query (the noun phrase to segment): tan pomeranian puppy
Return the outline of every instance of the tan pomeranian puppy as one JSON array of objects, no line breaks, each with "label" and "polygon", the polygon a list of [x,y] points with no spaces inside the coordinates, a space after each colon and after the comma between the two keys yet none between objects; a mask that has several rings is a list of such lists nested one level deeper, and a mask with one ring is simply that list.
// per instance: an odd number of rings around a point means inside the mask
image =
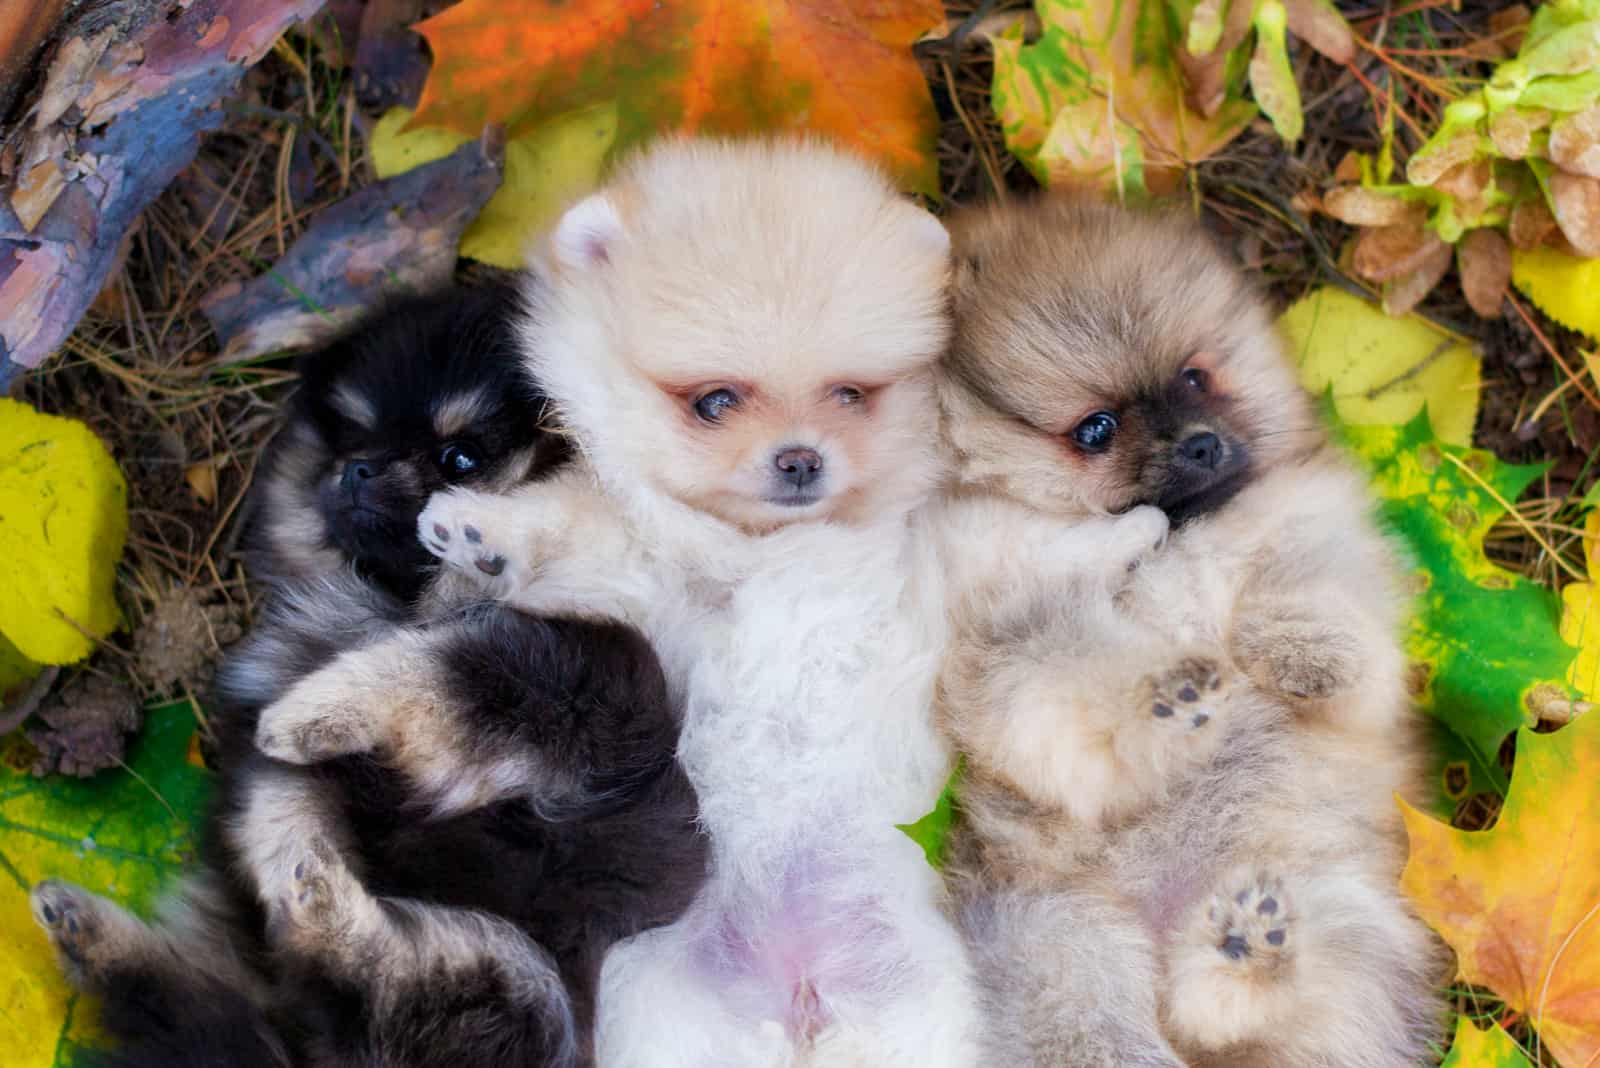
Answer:
[{"label": "tan pomeranian puppy", "polygon": [[[940,684],[943,721],[966,756],[967,773],[950,869],[983,989],[989,1063],[1010,1065],[1267,1066],[1394,1068],[1419,1063],[1440,1022],[1438,950],[1397,889],[1405,851],[1394,796],[1421,786],[1399,637],[1405,600],[1397,558],[1376,527],[1362,481],[1328,442],[1281,352],[1261,303],[1194,224],[1082,203],[1048,202],[971,213],[955,224],[957,337],[942,385],[948,434],[958,454],[960,488],[945,506],[952,556],[990,545],[954,608],[957,630]],[[1045,555],[1012,547],[1055,544],[1057,567],[1040,570]],[[1172,525],[1157,548],[1149,518]]]},{"label": "tan pomeranian puppy", "polygon": [[[538,252],[521,339],[528,366],[544,386],[580,460],[558,477],[508,493],[439,493],[419,517],[419,537],[456,577],[527,611],[623,617],[652,639],[685,713],[678,754],[695,788],[712,853],[711,878],[682,919],[612,948],[600,974],[596,1058],[609,1068],[964,1068],[976,1057],[972,973],[937,873],[900,829],[933,806],[952,761],[932,708],[945,620],[938,587],[920,584],[916,513],[949,471],[939,442],[935,366],[949,339],[949,235],[867,162],[818,142],[669,140],[627,161],[603,190],[569,208]],[[368,747],[404,755],[404,740],[352,729],[347,709],[305,694],[267,709],[257,741],[265,752],[296,763]]]}]

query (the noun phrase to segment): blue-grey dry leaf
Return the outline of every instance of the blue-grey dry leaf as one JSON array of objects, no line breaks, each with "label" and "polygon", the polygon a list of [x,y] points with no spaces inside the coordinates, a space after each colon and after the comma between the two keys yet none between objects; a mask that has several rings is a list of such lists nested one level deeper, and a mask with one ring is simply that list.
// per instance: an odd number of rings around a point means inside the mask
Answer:
[{"label": "blue-grey dry leaf", "polygon": [[486,140],[464,144],[447,157],[375,184],[319,213],[310,226],[271,270],[245,284],[230,283],[207,295],[201,306],[223,344],[222,361],[233,362],[263,354],[314,347],[338,333],[377,302],[399,293],[424,291],[446,283],[453,269],[461,233],[497,189],[502,176],[501,147]]}]

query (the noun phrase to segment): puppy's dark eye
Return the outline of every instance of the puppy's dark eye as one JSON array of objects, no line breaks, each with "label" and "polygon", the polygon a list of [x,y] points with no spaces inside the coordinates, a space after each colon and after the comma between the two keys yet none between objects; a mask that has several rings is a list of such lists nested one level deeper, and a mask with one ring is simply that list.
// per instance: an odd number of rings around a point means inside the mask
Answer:
[{"label": "puppy's dark eye", "polygon": [[475,472],[482,462],[479,453],[472,446],[462,443],[454,442],[443,446],[438,457],[438,464],[447,477],[459,477]]},{"label": "puppy's dark eye", "polygon": [[1210,378],[1206,371],[1196,368],[1187,368],[1180,375],[1183,382],[1189,387],[1198,392],[1208,392],[1210,385]]},{"label": "puppy's dark eye", "polygon": [[727,412],[738,407],[741,400],[733,390],[725,388],[719,388],[703,395],[693,403],[693,408],[698,417],[708,423],[714,424],[719,422]]},{"label": "puppy's dark eye", "polygon": [[1109,447],[1119,426],[1117,418],[1110,412],[1101,411],[1091,414],[1074,427],[1071,433],[1072,440],[1085,451],[1098,452]]},{"label": "puppy's dark eye", "polygon": [[865,397],[864,392],[859,388],[847,385],[838,387],[833,390],[833,396],[841,405],[848,406],[859,404]]}]

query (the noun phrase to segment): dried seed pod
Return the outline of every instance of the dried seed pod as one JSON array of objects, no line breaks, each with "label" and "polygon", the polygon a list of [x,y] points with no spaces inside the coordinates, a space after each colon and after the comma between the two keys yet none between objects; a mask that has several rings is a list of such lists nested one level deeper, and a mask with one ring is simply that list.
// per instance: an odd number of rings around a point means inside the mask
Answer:
[{"label": "dried seed pod", "polygon": [[1600,257],[1600,178],[1557,171],[1550,178],[1549,185],[1556,221],[1563,234],[1582,257]]},{"label": "dried seed pod", "polygon": [[1443,251],[1447,261],[1450,246],[1420,223],[1410,222],[1364,230],[1355,250],[1354,267],[1361,276],[1375,282],[1386,282],[1412,273]]},{"label": "dried seed pod", "polygon": [[1556,221],[1545,202],[1542,194],[1536,193],[1516,203],[1511,212],[1509,226],[1509,234],[1512,244],[1518,249],[1529,249],[1540,246],[1557,227]]},{"label": "dried seed pod", "polygon": [[1327,214],[1350,225],[1373,227],[1394,225],[1402,223],[1421,223],[1426,213],[1425,208],[1421,205],[1357,185],[1347,185],[1333,188],[1323,197],[1323,207]]},{"label": "dried seed pod", "polygon": [[1551,126],[1548,152],[1550,160],[1566,171],[1591,177],[1600,177],[1600,105],[1595,105],[1583,111],[1563,117]]},{"label": "dried seed pod", "polygon": [[1492,228],[1479,228],[1468,233],[1457,245],[1457,262],[1463,291],[1474,312],[1484,318],[1499,318],[1502,312],[1503,299],[1513,270],[1510,245],[1502,234]]},{"label": "dried seed pod", "polygon": [[1421,264],[1414,270],[1385,284],[1383,288],[1383,309],[1390,316],[1400,316],[1409,313],[1438,283],[1448,270],[1453,258],[1451,245],[1435,238],[1435,242],[1426,249]]}]

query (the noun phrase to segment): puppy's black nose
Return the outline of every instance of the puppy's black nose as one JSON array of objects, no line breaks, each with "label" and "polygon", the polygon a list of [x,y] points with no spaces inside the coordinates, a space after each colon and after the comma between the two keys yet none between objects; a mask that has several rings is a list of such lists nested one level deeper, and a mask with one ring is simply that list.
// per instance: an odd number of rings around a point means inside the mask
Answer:
[{"label": "puppy's black nose", "polygon": [[1208,470],[1215,469],[1222,459],[1222,443],[1215,433],[1205,432],[1193,435],[1182,442],[1177,449],[1183,460],[1196,467]]},{"label": "puppy's black nose", "polygon": [[777,453],[774,459],[775,466],[785,480],[793,483],[798,489],[816,480],[820,475],[823,465],[823,459],[817,451],[807,448],[787,448]]},{"label": "puppy's black nose", "polygon": [[345,465],[341,478],[341,487],[352,494],[358,494],[365,483],[374,478],[381,473],[383,465],[379,461],[368,459],[352,459]]}]

